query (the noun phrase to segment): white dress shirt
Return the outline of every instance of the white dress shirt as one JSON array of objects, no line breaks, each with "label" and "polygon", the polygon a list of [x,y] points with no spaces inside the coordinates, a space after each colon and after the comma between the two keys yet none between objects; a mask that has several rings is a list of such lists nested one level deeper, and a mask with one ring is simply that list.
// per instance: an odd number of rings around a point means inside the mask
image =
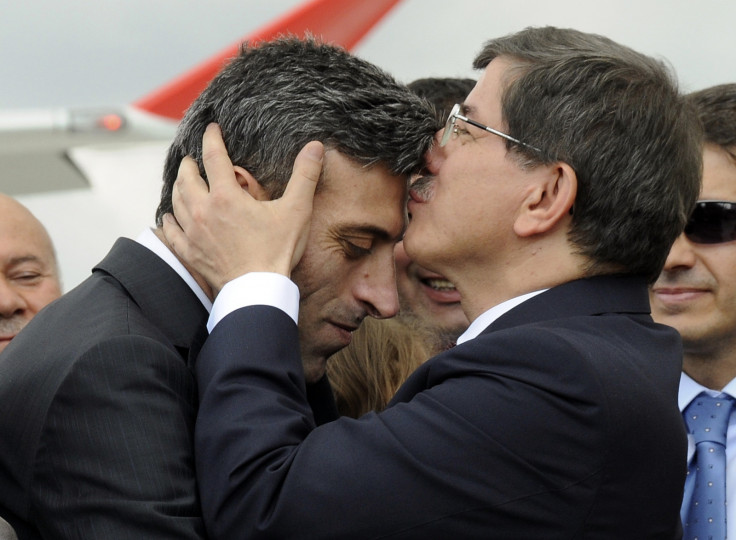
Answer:
[{"label": "white dress shirt", "polygon": [[[729,419],[726,446],[726,498],[728,502],[726,509],[727,533],[727,538],[736,538],[736,408],[733,408]],[[681,413],[699,393],[704,392],[716,398],[724,394],[736,398],[736,379],[729,382],[722,391],[711,390],[699,384],[683,372],[681,376],[678,399]],[[688,434],[688,445],[687,460],[688,466],[695,452],[695,444],[692,436]],[[689,499],[693,489],[693,478],[687,476],[685,484],[685,499]]]},{"label": "white dress shirt", "polygon": [[473,321],[466,331],[457,339],[457,345],[470,340],[476,337],[486,328],[498,318],[518,305],[531,298],[549,289],[543,289],[521,295],[505,301],[491,308],[483,313]]},{"label": "white dress shirt", "polygon": [[299,292],[295,284],[285,277],[279,274],[262,272],[249,273],[234,280],[225,285],[214,303],[210,300],[192,276],[178,259],[154,233],[151,229],[146,229],[136,238],[137,242],[150,250],[157,255],[183,279],[199,299],[210,314],[207,326],[209,332],[217,323],[229,313],[241,307],[253,305],[271,305],[280,308],[288,314],[296,323],[298,315]]},{"label": "white dress shirt", "polygon": [[145,229],[136,239],[136,241],[157,255],[168,265],[185,281],[202,303],[209,313],[212,309],[212,302],[179,260],[154,233],[151,229]]}]

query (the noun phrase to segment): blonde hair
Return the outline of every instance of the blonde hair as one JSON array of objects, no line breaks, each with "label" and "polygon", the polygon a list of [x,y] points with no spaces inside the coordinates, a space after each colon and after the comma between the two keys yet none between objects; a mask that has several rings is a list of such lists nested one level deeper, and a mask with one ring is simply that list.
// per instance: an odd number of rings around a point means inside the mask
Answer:
[{"label": "blonde hair", "polygon": [[341,415],[357,418],[368,412],[383,410],[398,389],[410,374],[430,356],[433,340],[426,330],[416,325],[410,320],[399,318],[378,320],[367,316],[359,329],[354,332],[351,344],[331,357],[327,364],[327,373],[334,392],[338,409]]}]

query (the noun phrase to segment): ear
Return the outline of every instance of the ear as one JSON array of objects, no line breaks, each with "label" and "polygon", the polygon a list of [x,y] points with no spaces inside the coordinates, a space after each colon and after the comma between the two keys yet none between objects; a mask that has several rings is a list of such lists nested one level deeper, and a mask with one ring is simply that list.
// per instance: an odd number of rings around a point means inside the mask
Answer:
[{"label": "ear", "polygon": [[536,184],[532,186],[523,202],[518,215],[514,224],[514,231],[518,236],[527,237],[537,234],[544,234],[554,229],[559,224],[570,220],[571,210],[577,194],[577,177],[575,172],[567,163],[559,162],[545,168],[546,170]]},{"label": "ear", "polygon": [[266,201],[271,199],[267,192],[255,178],[255,177],[241,166],[233,166],[236,178],[242,189],[246,191],[256,200]]}]

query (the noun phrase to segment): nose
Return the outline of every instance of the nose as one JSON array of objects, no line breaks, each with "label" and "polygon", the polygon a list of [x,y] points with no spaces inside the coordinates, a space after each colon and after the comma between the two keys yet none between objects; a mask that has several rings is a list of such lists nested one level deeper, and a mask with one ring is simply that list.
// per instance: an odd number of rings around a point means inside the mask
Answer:
[{"label": "nose", "polygon": [[17,292],[17,290],[3,278],[0,278],[0,317],[8,318],[27,309],[28,305],[23,296]]},{"label": "nose", "polygon": [[365,265],[362,275],[355,287],[355,296],[364,307],[368,315],[380,319],[393,317],[399,312],[399,304],[393,255],[393,249],[390,248],[388,256],[383,256]]},{"label": "nose", "polygon": [[666,271],[672,271],[681,268],[691,268],[695,265],[697,258],[693,244],[687,238],[683,233],[674,241],[667,258],[663,270]]},{"label": "nose", "polygon": [[442,148],[439,144],[444,128],[436,134],[434,143],[425,155],[425,166],[431,175],[436,175],[439,170],[441,164],[444,159],[446,146]]}]

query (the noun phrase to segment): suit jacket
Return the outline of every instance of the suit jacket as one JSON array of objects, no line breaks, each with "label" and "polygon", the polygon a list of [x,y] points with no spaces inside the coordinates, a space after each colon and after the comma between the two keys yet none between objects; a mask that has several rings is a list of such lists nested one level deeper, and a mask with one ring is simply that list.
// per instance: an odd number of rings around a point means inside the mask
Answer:
[{"label": "suit jacket", "polygon": [[304,395],[295,324],[276,308],[257,306],[236,310],[219,323],[203,348],[196,368],[200,395],[195,444],[205,524],[212,538],[433,538],[584,539],[679,538],[686,439],[676,401],[682,353],[679,336],[674,330],[651,322],[645,281],[638,278],[609,276],[580,280],[552,288],[505,313],[476,338],[428,360],[408,379],[385,411],[355,419],[343,418],[316,428],[310,420]]},{"label": "suit jacket", "polygon": [[131,240],[119,239],[105,259],[95,268],[90,278],[39,313],[0,356],[0,515],[14,527],[20,539],[139,539],[147,538],[195,539],[205,538],[194,475],[193,436],[197,397],[192,361],[206,336],[207,311],[186,283],[155,254]]}]

